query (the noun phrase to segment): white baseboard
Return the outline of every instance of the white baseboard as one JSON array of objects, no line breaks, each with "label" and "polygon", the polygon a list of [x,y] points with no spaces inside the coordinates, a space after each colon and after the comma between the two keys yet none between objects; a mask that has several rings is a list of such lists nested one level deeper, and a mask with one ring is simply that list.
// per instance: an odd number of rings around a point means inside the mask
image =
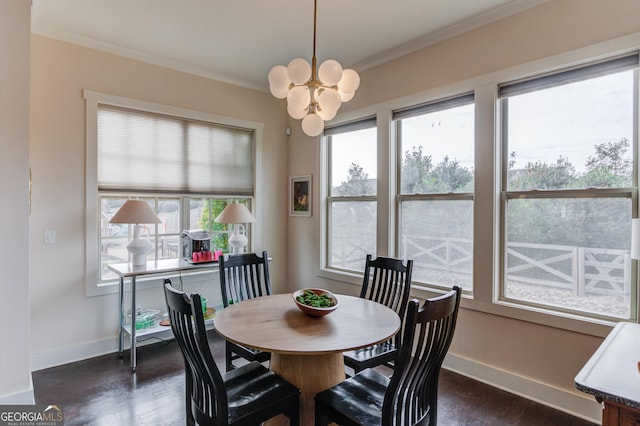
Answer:
[{"label": "white baseboard", "polygon": [[31,354],[31,361],[32,371],[36,371],[65,364],[103,355],[110,353],[117,352],[118,348],[118,338],[113,338],[104,340],[86,343],[49,350],[45,352],[35,352]]},{"label": "white baseboard", "polygon": [[29,389],[18,393],[0,396],[0,405],[31,405],[35,404],[35,400],[32,380],[30,377]]},{"label": "white baseboard", "polygon": [[[118,337],[107,339],[49,350],[45,352],[31,353],[31,361],[32,371],[36,371],[95,357],[113,353],[114,355],[118,350]],[[157,334],[145,340],[139,340],[137,343],[137,348],[152,343],[157,343],[159,339],[164,340],[173,339],[172,331],[168,328],[167,331]],[[128,349],[130,345],[127,337],[125,341],[124,349]]]},{"label": "white baseboard", "polygon": [[578,417],[596,424],[601,424],[602,408],[592,396],[574,393],[558,388],[487,365],[450,353],[446,357],[442,368],[444,368],[492,386]]}]

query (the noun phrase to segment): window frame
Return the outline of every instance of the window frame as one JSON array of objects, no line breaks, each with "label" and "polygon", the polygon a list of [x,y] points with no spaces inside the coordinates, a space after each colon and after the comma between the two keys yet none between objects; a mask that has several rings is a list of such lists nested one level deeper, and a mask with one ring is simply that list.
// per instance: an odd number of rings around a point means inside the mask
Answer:
[{"label": "window frame", "polygon": [[[340,196],[331,194],[331,176],[332,136],[345,133],[373,128],[377,128],[377,122],[375,117],[365,117],[360,119],[326,128],[322,137],[323,144],[326,151],[326,162],[325,191],[326,195],[323,199],[324,203],[323,216],[323,221],[326,230],[323,234],[322,269],[350,276],[358,273],[359,271],[333,266],[329,264],[331,256],[330,250],[332,246],[330,241],[332,225],[331,222],[331,207],[334,203],[347,202],[375,202],[377,212],[378,192],[374,195]],[[378,216],[376,213],[376,230],[378,227]],[[376,183],[376,189],[378,190],[380,184]],[[376,182],[378,182],[378,176],[376,176]],[[363,268],[364,266],[364,257],[363,259]]]},{"label": "window frame", "polygon": [[[402,189],[402,164],[403,160],[402,131],[402,119],[424,115],[433,112],[442,111],[462,106],[473,105],[475,114],[475,95],[472,91],[453,95],[445,98],[437,99],[415,105],[406,106],[393,111],[392,116],[395,133],[396,158],[395,171],[396,176],[395,197],[396,219],[395,226],[397,230],[395,244],[395,253],[402,258],[407,258],[402,252],[402,206],[404,202],[427,201],[468,201],[475,202],[475,192],[425,193],[403,194]],[[417,281],[414,274],[413,281],[414,287],[429,291],[436,289],[446,289],[446,287],[440,284]],[[472,270],[472,290],[463,289],[463,294],[468,295],[473,294],[473,267]],[[473,253],[474,240],[472,236],[471,244]],[[474,186],[475,184],[475,160],[474,162]]]},{"label": "window frame", "polygon": [[[262,242],[260,229],[262,184],[260,177],[262,173],[262,142],[264,125],[262,123],[157,103],[97,92],[85,89],[82,94],[85,101],[85,175],[85,292],[87,296],[95,296],[118,293],[118,279],[101,283],[99,269],[101,265],[99,253],[100,247],[100,196],[97,183],[97,154],[98,110],[99,104],[132,109],[223,125],[244,128],[253,130],[254,140],[253,162],[254,166],[253,187],[253,197],[242,194],[237,197],[251,199],[253,214],[257,221],[252,226],[249,244],[254,247],[261,246]],[[160,197],[164,197],[169,194],[159,192],[131,193],[117,192],[121,195]],[[187,194],[171,194],[179,197],[196,198],[211,198],[215,195]],[[157,278],[140,281],[149,281],[148,286],[154,286]],[[221,198],[234,198],[233,194],[220,194]],[[182,209],[181,215],[185,214],[184,205],[180,205]],[[147,283],[141,282],[143,289]],[[102,192],[111,195],[116,193]]]},{"label": "window frame", "polygon": [[[631,218],[638,217],[638,120],[639,78],[640,72],[638,66],[640,51],[636,50],[624,54],[568,67],[560,67],[555,70],[530,76],[521,80],[498,84],[497,101],[500,129],[497,139],[501,151],[500,168],[499,227],[497,231],[500,236],[498,256],[499,261],[498,279],[493,298],[493,303],[512,307],[548,311],[560,315],[584,317],[588,321],[638,321],[638,308],[637,261],[632,261],[631,272],[630,319],[624,319],[604,314],[594,313],[556,306],[552,306],[533,301],[511,298],[506,295],[507,253],[507,205],[510,200],[553,199],[575,200],[589,198],[595,199],[618,198],[629,199],[631,204]],[[626,70],[633,70],[634,118],[632,138],[630,142],[632,154],[632,187],[616,188],[597,188],[508,190],[509,141],[508,136],[508,96],[534,92],[560,86],[567,83],[582,81]]]}]

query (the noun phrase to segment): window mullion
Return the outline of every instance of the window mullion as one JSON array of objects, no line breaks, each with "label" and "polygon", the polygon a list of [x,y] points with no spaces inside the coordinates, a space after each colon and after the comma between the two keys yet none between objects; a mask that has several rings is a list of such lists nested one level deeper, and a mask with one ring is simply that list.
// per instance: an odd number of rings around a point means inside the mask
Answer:
[{"label": "window mullion", "polygon": [[474,193],[445,193],[443,194],[399,194],[398,197],[401,201],[432,200],[474,200]]},{"label": "window mullion", "polygon": [[373,201],[377,201],[377,197],[375,196],[329,196],[327,198],[329,202],[342,202]]},{"label": "window mullion", "polygon": [[560,199],[565,198],[584,198],[607,197],[631,197],[635,190],[634,188],[589,188],[585,189],[565,190],[542,190],[520,191],[504,191],[504,194],[507,199],[526,198],[556,198]]}]

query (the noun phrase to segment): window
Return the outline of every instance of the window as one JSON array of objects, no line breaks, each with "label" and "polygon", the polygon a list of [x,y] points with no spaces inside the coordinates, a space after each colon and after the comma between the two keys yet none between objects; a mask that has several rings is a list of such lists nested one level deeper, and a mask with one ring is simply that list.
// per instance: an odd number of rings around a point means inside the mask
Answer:
[{"label": "window", "polygon": [[188,223],[188,229],[202,229],[207,231],[211,237],[211,249],[223,250],[224,253],[229,252],[228,240],[229,234],[233,228],[228,224],[216,223],[215,218],[222,212],[229,202],[238,202],[245,205],[251,211],[252,207],[251,198],[234,197],[233,200],[226,198],[196,198],[188,197],[188,204],[189,216]]},{"label": "window", "polygon": [[[119,224],[110,224],[109,221],[129,197],[99,194],[100,204],[100,266],[100,282],[117,279],[117,275],[108,269],[108,264],[127,262],[129,257],[126,247],[130,240],[133,233],[133,225]],[[149,254],[149,259],[162,259],[177,258],[179,254],[179,241],[181,228],[180,198],[134,197],[147,202],[163,223],[145,225],[146,234],[155,249]]]},{"label": "window", "polygon": [[636,289],[631,285],[630,234],[634,200],[637,194],[637,160],[634,156],[638,55],[627,56],[522,81],[503,84],[499,88],[502,123],[503,163],[501,210],[502,259],[500,300],[510,302],[606,318],[635,319]]},{"label": "window", "polygon": [[375,119],[370,119],[326,129],[329,156],[328,211],[327,218],[328,222],[327,267],[349,271],[363,271],[366,254],[376,254],[377,180],[377,132]]},{"label": "window", "polygon": [[108,221],[128,198],[146,200],[163,223],[147,225],[147,230],[154,249],[148,256],[149,260],[181,257],[180,240],[182,231],[188,229],[205,229],[212,234],[212,246],[227,251],[227,225],[214,223],[214,219],[228,203],[236,200],[246,204],[251,210],[255,203],[254,184],[261,126],[254,123],[86,91],[87,123],[87,286],[88,294],[103,294],[100,288],[113,283],[116,276],[107,269],[110,263],[126,262],[129,258],[126,246],[132,235],[132,225],[113,225]]},{"label": "window", "polygon": [[472,291],[473,265],[473,203],[474,181],[474,94],[470,94],[395,111],[392,116],[396,122],[398,146],[398,167],[400,174],[398,193],[399,205],[399,256],[414,260],[412,281],[446,287],[457,285],[468,291]]},{"label": "window", "polygon": [[132,198],[146,200],[163,223],[146,225],[145,229],[154,248],[148,255],[149,260],[169,259],[182,257],[181,238],[182,231],[188,229],[203,229],[210,233],[211,239],[211,250],[217,249],[228,253],[228,235],[231,230],[228,224],[215,223],[215,218],[219,215],[229,202],[241,202],[251,209],[251,199],[239,197],[227,198],[196,198],[188,196],[167,197],[145,196],[138,194],[132,194],[115,196],[108,192],[99,194],[101,210],[100,261],[100,283],[110,282],[117,278],[116,274],[108,269],[108,264],[128,262],[129,255],[126,247],[133,232],[133,226],[124,224],[110,224],[109,221],[127,199]]},{"label": "window", "polygon": [[[360,285],[355,277],[362,269],[364,254],[376,248],[390,256],[414,260],[412,295],[423,299],[458,284],[465,291],[464,306],[484,312],[604,337],[611,322],[638,320],[638,262],[630,258],[631,219],[640,216],[638,201],[638,68],[637,40],[606,43],[477,76],[347,113],[345,120],[359,113],[366,118],[374,110],[377,118],[369,120],[370,143],[349,151],[347,140],[363,129],[349,127],[347,120],[327,130],[321,149],[321,190],[327,204],[321,230],[325,244],[319,276]],[[363,182],[349,177],[349,165],[364,165],[377,150],[376,195],[342,195],[338,188],[347,188],[348,181]],[[341,218],[354,219],[366,207],[372,207],[365,227]],[[372,177],[371,169],[352,167],[352,177],[360,173]],[[352,194],[367,193],[368,187],[361,184]]]}]

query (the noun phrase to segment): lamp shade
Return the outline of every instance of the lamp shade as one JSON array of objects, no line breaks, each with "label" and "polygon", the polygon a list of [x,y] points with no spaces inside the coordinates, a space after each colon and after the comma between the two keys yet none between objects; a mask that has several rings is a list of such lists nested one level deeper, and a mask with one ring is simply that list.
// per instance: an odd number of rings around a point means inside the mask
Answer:
[{"label": "lamp shade", "polygon": [[313,113],[306,116],[302,121],[301,125],[303,130],[305,134],[312,137],[320,135],[324,129],[324,122],[322,118],[317,114]]},{"label": "lamp shade", "polygon": [[236,202],[227,205],[219,215],[215,218],[215,222],[219,223],[232,224],[239,224],[243,223],[256,222],[256,219],[254,217],[244,204]]},{"label": "lamp shade", "polygon": [[111,218],[110,223],[121,224],[139,224],[158,223],[162,223],[158,216],[152,210],[147,202],[139,200],[127,200],[120,208],[116,214]]},{"label": "lamp shade", "polygon": [[631,259],[640,259],[640,219],[633,219],[632,222],[631,245]]}]

